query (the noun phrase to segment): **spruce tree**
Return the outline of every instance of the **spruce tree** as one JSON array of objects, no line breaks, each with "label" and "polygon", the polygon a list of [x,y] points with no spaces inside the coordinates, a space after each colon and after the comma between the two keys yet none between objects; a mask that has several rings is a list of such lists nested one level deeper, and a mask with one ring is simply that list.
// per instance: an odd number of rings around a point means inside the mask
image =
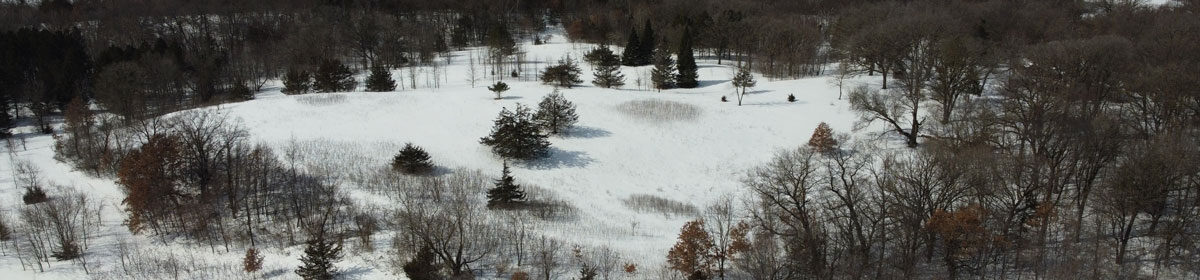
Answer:
[{"label": "spruce tree", "polygon": [[501,81],[497,81],[496,83],[488,87],[488,90],[494,92],[496,96],[495,99],[499,100],[500,98],[501,100],[501,94],[506,91],[509,90],[509,86],[505,83]]},{"label": "spruce tree", "polygon": [[405,174],[414,175],[418,175],[427,174],[433,170],[433,165],[427,152],[423,149],[410,143],[406,143],[404,147],[400,151],[393,159],[392,164],[392,169]]},{"label": "spruce tree", "polygon": [[606,47],[602,47],[588,53],[585,59],[589,60],[595,67],[593,84],[600,87],[607,88],[620,87],[624,85],[624,77],[620,72],[620,62],[617,56],[610,50]]},{"label": "spruce tree", "polygon": [[396,82],[392,77],[390,72],[384,67],[376,65],[372,67],[371,72],[366,81],[366,90],[372,92],[388,92],[396,90]]},{"label": "spruce tree", "polygon": [[488,200],[487,206],[490,208],[497,207],[504,208],[516,206],[523,202],[525,198],[525,194],[520,185],[514,183],[514,179],[511,175],[507,161],[503,163],[502,175],[500,179],[496,180],[495,187],[489,190],[487,194]]},{"label": "spruce tree", "polygon": [[334,278],[338,271],[333,262],[340,258],[341,246],[332,240],[329,240],[324,233],[320,233],[309,239],[306,243],[304,254],[301,258],[302,265],[295,271],[302,279],[311,280],[329,280]]},{"label": "spruce tree", "polygon": [[282,93],[290,95],[299,94],[304,94],[309,92],[311,88],[311,76],[308,71],[292,68],[284,75],[283,82],[284,86],[282,90]]},{"label": "spruce tree", "polygon": [[695,61],[692,43],[693,40],[690,28],[685,28],[678,50],[678,61],[677,66],[679,74],[676,80],[677,86],[681,88],[694,88],[698,86],[698,77],[697,72],[698,68]]},{"label": "spruce tree", "polygon": [[578,120],[578,116],[575,112],[575,107],[573,103],[568,100],[556,90],[543,98],[539,103],[538,110],[534,116],[534,119],[543,131],[547,131],[551,134],[559,134],[574,125]]},{"label": "spruce tree", "polygon": [[333,92],[350,91],[354,89],[355,83],[352,73],[348,67],[335,60],[327,59],[320,64],[314,76],[313,89],[318,92]]},{"label": "spruce tree", "polygon": [[502,110],[496,120],[489,136],[481,138],[481,143],[492,147],[493,152],[504,158],[528,160],[542,157],[547,155],[550,144],[547,140],[547,135],[542,133],[537,123],[533,120],[533,116],[528,107],[518,104],[515,109],[511,111],[506,108]]},{"label": "spruce tree", "polygon": [[641,34],[642,36],[639,40],[640,45],[638,49],[639,51],[639,65],[648,65],[653,63],[653,58],[656,53],[656,44],[657,38],[648,18],[644,24],[643,30]]},{"label": "spruce tree", "polygon": [[639,66],[644,64],[640,64],[639,57],[641,55],[641,51],[639,49],[641,46],[638,35],[635,29],[631,27],[627,43],[622,54],[621,60],[623,65],[628,66]]},{"label": "spruce tree", "polygon": [[676,75],[674,62],[671,58],[669,52],[661,50],[654,55],[654,67],[651,73],[651,79],[655,88],[660,90],[673,88],[676,82],[675,79]]}]

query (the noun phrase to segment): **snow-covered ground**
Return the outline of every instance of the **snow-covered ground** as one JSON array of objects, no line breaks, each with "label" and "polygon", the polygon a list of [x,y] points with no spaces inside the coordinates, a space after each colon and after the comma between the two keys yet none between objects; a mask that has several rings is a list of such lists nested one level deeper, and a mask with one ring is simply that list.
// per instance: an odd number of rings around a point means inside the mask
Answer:
[{"label": "snow-covered ground", "polygon": [[[568,135],[551,137],[552,151],[549,159],[514,166],[513,174],[519,182],[547,189],[579,209],[578,219],[536,225],[537,232],[586,246],[609,246],[642,268],[660,267],[682,224],[693,217],[634,211],[621,202],[633,195],[653,195],[702,207],[722,196],[744,197],[740,182],[747,169],[767,160],[778,150],[804,145],[819,122],[827,122],[837,132],[850,132],[857,117],[826,76],[794,80],[773,81],[758,76],[758,84],[738,107],[730,81],[734,68],[708,60],[700,60],[700,88],[659,91],[638,90],[637,79],[648,74],[649,67],[625,67],[626,89],[606,89],[590,86],[591,69],[583,63],[585,85],[559,91],[577,105],[580,122]],[[439,68],[439,87],[431,88],[432,68],[417,73],[417,89],[408,89],[408,69],[393,71],[398,83],[405,83],[405,89],[384,93],[356,92],[291,96],[280,94],[276,85],[259,94],[255,100],[197,110],[219,110],[240,121],[257,141],[279,147],[296,143],[328,148],[329,153],[351,153],[362,166],[383,166],[405,141],[424,147],[440,167],[474,169],[498,176],[502,162],[478,141],[487,134],[500,108],[524,104],[532,107],[554,88],[534,81],[519,81],[505,77],[511,88],[499,101],[486,88],[485,66],[476,64],[478,80],[473,88],[468,80],[470,50],[452,52],[450,59],[439,58],[438,63],[452,63]],[[15,156],[36,163],[49,182],[76,187],[104,204],[104,225],[87,252],[93,278],[124,279],[117,256],[122,247],[171,253],[193,269],[227,271],[221,278],[243,277],[239,270],[243,250],[226,251],[178,241],[164,247],[152,237],[131,235],[121,224],[120,200],[124,197],[111,178],[96,178],[53,160],[53,138],[38,134],[17,145]],[[0,279],[88,279],[77,263],[55,262],[44,274],[24,269],[10,249],[0,256]],[[387,264],[386,244],[374,253],[346,257],[339,265],[354,279],[397,279]],[[541,61],[541,67],[568,54],[578,59],[593,45],[564,43],[560,35],[544,45],[522,45],[529,60]],[[293,279],[301,247],[266,248],[265,276],[274,279]],[[13,183],[12,162],[3,159],[0,164],[0,200],[10,222],[16,219],[13,205],[20,205],[20,192]],[[656,117],[628,113],[628,108],[651,101],[691,110],[694,114]],[[878,82],[878,77],[859,77],[849,84]],[[873,125],[856,134],[874,134],[884,129]],[[799,101],[787,103],[787,94],[794,94]],[[896,139],[885,139],[889,146],[900,146]],[[370,194],[356,193],[365,202]],[[730,102],[719,102],[726,95]],[[355,186],[343,186],[352,192]]]}]

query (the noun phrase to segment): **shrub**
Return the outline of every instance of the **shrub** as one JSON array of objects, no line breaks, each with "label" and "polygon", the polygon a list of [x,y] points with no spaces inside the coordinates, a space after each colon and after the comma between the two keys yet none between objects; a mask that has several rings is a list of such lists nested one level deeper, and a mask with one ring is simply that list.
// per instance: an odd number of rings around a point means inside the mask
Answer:
[{"label": "shrub", "polygon": [[833,131],[825,122],[821,122],[814,131],[808,143],[808,145],[818,152],[826,152],[834,150],[838,142],[833,137]]},{"label": "shrub", "polygon": [[492,131],[487,137],[483,137],[480,142],[485,145],[491,146],[494,153],[505,158],[528,160],[544,157],[548,154],[550,144],[547,140],[547,135],[543,134],[538,126],[528,108],[518,104],[515,110],[503,109],[495,121]]},{"label": "shrub", "polygon": [[284,86],[282,90],[282,93],[290,95],[308,93],[311,88],[311,76],[309,72],[303,70],[292,68],[294,69],[289,69],[283,78],[283,82]]},{"label": "shrub", "polygon": [[259,253],[255,248],[249,248],[246,252],[245,256],[243,260],[243,268],[244,272],[251,273],[258,271],[262,268],[264,258]]},{"label": "shrub", "polygon": [[794,94],[789,94],[787,98],[787,101],[790,102],[795,102],[796,100]]},{"label": "shrub", "polygon": [[541,79],[544,84],[551,84],[556,86],[570,88],[575,85],[581,83],[580,75],[582,71],[570,57],[568,57],[561,60],[555,65],[548,66],[542,73]]},{"label": "shrub", "polygon": [[44,202],[48,201],[48,197],[44,190],[39,186],[34,186],[32,187],[27,187],[22,197],[23,202],[27,205],[35,204]]}]

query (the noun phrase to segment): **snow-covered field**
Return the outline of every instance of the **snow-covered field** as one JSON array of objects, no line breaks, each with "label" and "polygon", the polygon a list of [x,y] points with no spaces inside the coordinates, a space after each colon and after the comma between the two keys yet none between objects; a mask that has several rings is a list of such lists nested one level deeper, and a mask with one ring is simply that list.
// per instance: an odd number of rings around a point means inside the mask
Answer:
[{"label": "snow-covered field", "polygon": [[[559,91],[578,106],[579,124],[565,136],[551,136],[552,152],[548,159],[514,165],[513,174],[520,183],[542,187],[579,208],[576,220],[538,223],[535,231],[585,246],[608,246],[618,251],[623,258],[649,270],[660,267],[682,224],[695,217],[632,210],[622,202],[634,195],[651,195],[703,207],[722,196],[744,197],[740,182],[747,169],[769,159],[778,150],[804,145],[819,122],[827,122],[837,132],[850,132],[857,117],[826,76],[803,79],[772,81],[762,77],[739,107],[729,80],[733,75],[732,63],[700,60],[701,88],[655,91],[638,89],[637,78],[650,72],[648,67],[623,68],[628,89],[606,89],[590,86],[591,69],[583,63],[585,85]],[[468,79],[470,49],[436,60],[451,65],[439,67],[439,87],[431,88],[432,68],[417,73],[417,90],[409,89],[408,69],[394,70],[394,76],[406,89],[383,93],[357,92],[290,96],[281,94],[274,84],[251,101],[198,109],[218,110],[241,122],[254,140],[282,148],[293,143],[326,148],[327,152],[354,159],[351,164],[382,167],[405,141],[424,147],[440,168],[476,169],[498,177],[502,161],[478,140],[487,134],[500,108],[524,104],[532,107],[554,88],[537,82],[505,78],[511,87],[502,100],[494,100],[483,65],[478,65],[475,87]],[[117,255],[122,250],[174,254],[187,269],[217,271],[220,279],[246,277],[239,271],[242,252],[176,241],[165,247],[153,237],[131,235],[121,223],[125,215],[119,210],[123,195],[111,178],[94,178],[53,159],[53,138],[37,134],[16,145],[15,157],[26,159],[39,166],[48,182],[75,187],[103,203],[103,225],[88,251],[90,277],[75,263],[55,262],[44,274],[24,268],[9,248],[0,255],[0,279],[43,279],[124,278]],[[387,237],[380,237],[380,249],[371,254],[346,256],[338,265],[353,279],[399,279],[388,266]],[[568,54],[579,59],[592,45],[564,43],[560,36],[546,45],[522,45],[529,60],[541,61],[541,67]],[[284,249],[266,248],[265,277],[275,279],[293,279],[301,248],[296,246]],[[15,219],[14,205],[21,205],[10,160],[0,160],[0,198],[10,222]],[[666,104],[688,112],[658,116],[629,112],[647,104]],[[388,203],[346,184],[343,188],[364,203]],[[880,133],[883,128],[872,125],[855,133],[862,135]],[[849,84],[878,82],[878,77],[859,77]],[[896,139],[885,139],[886,146],[900,146]],[[794,94],[799,101],[787,103],[787,94]],[[655,278],[650,272],[638,278]],[[731,102],[719,102],[724,94]]]}]

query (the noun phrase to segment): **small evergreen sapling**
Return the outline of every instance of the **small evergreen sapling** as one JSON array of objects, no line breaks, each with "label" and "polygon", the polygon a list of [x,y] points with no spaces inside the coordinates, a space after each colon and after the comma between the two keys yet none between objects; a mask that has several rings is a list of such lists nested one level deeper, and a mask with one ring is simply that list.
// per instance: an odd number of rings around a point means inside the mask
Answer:
[{"label": "small evergreen sapling", "polygon": [[794,95],[795,94],[789,94],[787,98],[787,101],[790,102],[796,102],[797,99],[796,98]]},{"label": "small evergreen sapling", "polygon": [[514,183],[514,179],[511,175],[507,161],[503,163],[502,175],[500,179],[496,180],[495,187],[489,190],[487,194],[488,200],[487,206],[490,208],[510,208],[524,202],[525,194],[520,185]]},{"label": "small evergreen sapling", "polygon": [[505,83],[501,81],[497,81],[496,83],[488,87],[488,91],[489,90],[495,93],[496,97],[495,98],[493,98],[498,100],[502,98],[501,95],[505,91],[509,90],[509,86]]},{"label": "small evergreen sapling", "polygon": [[543,131],[547,131],[551,134],[558,134],[565,131],[575,124],[578,120],[578,116],[575,111],[575,107],[573,103],[568,100],[556,90],[546,96],[539,102],[538,109],[533,118]]},{"label": "small evergreen sapling", "polygon": [[579,77],[582,72],[576,63],[569,56],[559,61],[557,65],[548,66],[542,73],[541,79],[544,84],[551,84],[558,87],[563,87],[570,88],[577,84],[582,83],[582,81]]},{"label": "small evergreen sapling", "polygon": [[414,175],[421,175],[430,173],[433,169],[433,165],[430,160],[428,153],[421,148],[410,143],[406,143],[404,147],[400,151],[393,159],[392,164],[392,169],[405,174]]},{"label": "small evergreen sapling", "polygon": [[589,52],[584,58],[595,67],[593,84],[600,87],[607,88],[620,87],[624,85],[624,77],[620,72],[620,62],[618,57],[610,50],[606,47],[602,47]]},{"label": "small evergreen sapling", "polygon": [[366,81],[366,90],[372,92],[388,92],[396,90],[396,83],[387,68],[380,66],[373,66],[371,72]]}]

